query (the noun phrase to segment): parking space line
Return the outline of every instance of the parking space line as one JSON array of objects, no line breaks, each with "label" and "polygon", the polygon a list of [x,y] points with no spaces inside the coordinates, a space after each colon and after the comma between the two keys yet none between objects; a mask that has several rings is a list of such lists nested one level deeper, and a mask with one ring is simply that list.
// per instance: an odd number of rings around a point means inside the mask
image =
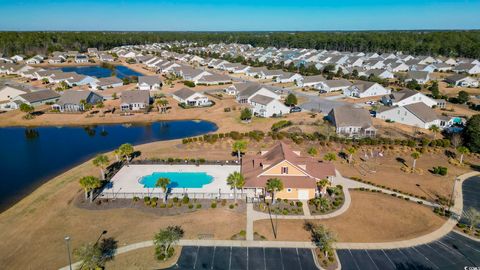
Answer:
[{"label": "parking space line", "polygon": [[438,244],[442,246],[449,252],[453,255],[454,255],[458,254],[462,259],[463,255],[463,254],[457,250],[445,243],[441,240],[436,242],[438,243]]},{"label": "parking space line", "polygon": [[230,247],[230,252],[229,261],[229,265],[228,269],[230,270],[231,268],[232,254],[233,247]]},{"label": "parking space line", "polygon": [[265,248],[262,248],[263,252],[264,267],[265,270],[266,270],[266,259],[265,256],[266,258],[265,253]]},{"label": "parking space line", "polygon": [[376,269],[381,270],[379,268],[373,260],[370,255],[368,251],[366,249],[365,251],[367,255],[370,259],[376,268]]},{"label": "parking space line", "polygon": [[352,256],[352,259],[355,265],[358,270],[361,270],[358,265],[355,258],[352,253],[350,249],[347,250],[349,251],[351,258]]},{"label": "parking space line", "polygon": [[282,248],[280,248],[280,259],[282,267],[283,270],[285,270],[284,267],[285,269],[283,262],[283,257]]},{"label": "parking space line", "polygon": [[302,270],[303,270],[302,267],[300,257],[298,252],[298,248],[296,248],[297,260],[299,264],[299,269]]},{"label": "parking space line", "polygon": [[197,246],[197,250],[195,254],[194,268],[192,269],[195,269],[198,256],[198,254],[200,246]]},{"label": "parking space line", "polygon": [[423,256],[429,263],[435,267],[435,268],[440,269],[440,267],[439,267],[434,263],[427,257],[421,252],[414,247],[412,247],[413,250]]},{"label": "parking space line", "polygon": [[211,269],[213,270],[215,257],[216,247],[215,245],[214,247],[211,263]]},{"label": "parking space line", "polygon": [[385,251],[382,249],[382,251],[385,256],[392,265],[394,269],[398,268],[396,266]]}]

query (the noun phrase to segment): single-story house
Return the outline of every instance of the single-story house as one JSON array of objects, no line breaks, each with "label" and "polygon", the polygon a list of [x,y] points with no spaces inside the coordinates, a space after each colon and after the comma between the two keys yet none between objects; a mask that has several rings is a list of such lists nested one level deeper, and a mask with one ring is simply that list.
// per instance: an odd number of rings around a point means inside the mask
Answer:
[{"label": "single-story house", "polygon": [[430,79],[429,72],[425,71],[408,71],[405,80],[405,82],[407,82],[415,80],[420,84],[424,84],[428,82]]},{"label": "single-story house", "polygon": [[332,163],[320,162],[313,158],[305,155],[301,155],[300,151],[293,150],[290,145],[280,142],[272,148],[257,154],[247,154],[242,158],[241,173],[245,179],[244,190],[255,197],[263,197],[268,198],[272,196],[264,189],[269,178],[279,178],[283,185],[283,189],[275,193],[275,198],[297,200],[308,200],[314,198],[318,193],[317,186],[317,182],[323,179],[332,180],[336,174],[334,165]]},{"label": "single-story house", "polygon": [[480,64],[476,64],[464,63],[465,64],[460,64],[452,68],[454,69],[451,69],[455,72],[460,73],[467,73],[472,75],[476,74],[480,74]]},{"label": "single-story house", "polygon": [[251,98],[249,103],[252,107],[252,111],[254,115],[261,117],[266,117],[279,116],[287,114],[290,112],[290,108],[283,104],[280,100],[273,97],[261,95],[262,94],[256,94]]},{"label": "single-story house", "polygon": [[452,85],[462,87],[478,87],[479,85],[479,81],[477,80],[476,79],[464,74],[456,74],[445,78],[445,82]]},{"label": "single-story house", "polygon": [[90,82],[90,87],[94,90],[104,90],[108,88],[111,88],[118,87],[123,85],[123,81],[115,76],[110,77],[100,78],[99,79],[91,83]]},{"label": "single-story house", "polygon": [[207,106],[211,105],[211,101],[209,100],[207,96],[206,96],[201,93],[196,92],[189,88],[182,88],[173,93],[173,98],[179,102],[184,104],[188,106],[197,107]]},{"label": "single-story house", "polygon": [[137,85],[140,91],[141,90],[159,90],[162,86],[162,81],[161,81],[159,76],[139,76]]},{"label": "single-story house", "polygon": [[229,76],[220,74],[213,74],[209,75],[205,75],[199,78],[196,82],[197,84],[214,85],[231,83],[232,79]]},{"label": "single-story house", "polygon": [[297,81],[297,85],[300,87],[309,87],[316,88],[317,85],[321,82],[325,81],[326,79],[321,75],[316,75],[314,76],[303,76],[302,79]]},{"label": "single-story house", "polygon": [[123,111],[133,111],[144,110],[149,107],[150,101],[150,92],[147,90],[130,90],[122,92],[121,97],[120,109]]},{"label": "single-story house", "polygon": [[341,80],[327,80],[319,82],[317,89],[322,90],[320,91],[330,92],[337,91],[341,91],[348,88],[348,87],[352,86],[352,83],[350,81],[343,79],[339,79]]},{"label": "single-story house", "polygon": [[437,105],[437,101],[433,99],[418,91],[407,89],[401,89],[403,90],[393,92],[388,95],[382,97],[381,102],[386,106],[404,106],[415,103],[421,102],[425,104],[426,106],[431,107]]},{"label": "single-story house", "polygon": [[381,96],[390,94],[390,89],[385,88],[381,85],[377,83],[373,82],[365,81],[358,81],[354,83],[354,84],[347,88],[343,90],[343,94],[346,96],[351,97],[363,98],[368,97]]},{"label": "single-story house", "polygon": [[61,112],[75,112],[84,111],[85,104],[89,104],[94,105],[98,103],[103,101],[103,97],[91,91],[77,90],[68,90],[63,93],[58,101],[53,105],[52,104],[52,109],[57,110]]},{"label": "single-story house", "polygon": [[75,57],[75,62],[78,63],[88,63],[89,59],[87,58],[89,57],[83,54],[77,54]]},{"label": "single-story house", "polygon": [[56,91],[48,89],[43,89],[41,90],[37,90],[26,93],[19,95],[15,98],[14,97],[14,101],[19,101],[35,107],[38,106],[57,102],[60,97],[60,96]]},{"label": "single-story house", "polygon": [[444,128],[447,124],[448,120],[445,120],[444,117],[438,116],[433,109],[426,105],[422,102],[418,102],[403,106],[383,107],[377,111],[376,117],[385,120],[390,120],[399,123],[417,127],[427,129],[434,125],[438,126],[440,128]]},{"label": "single-story house", "polygon": [[276,82],[279,83],[286,83],[297,82],[301,80],[302,80],[303,76],[297,73],[285,72],[283,72],[283,73],[276,77]]},{"label": "single-story house", "polygon": [[328,114],[327,118],[335,127],[337,134],[349,137],[374,137],[376,134],[376,129],[373,125],[369,111],[365,109],[361,108],[357,108],[350,105],[346,105],[333,108]]},{"label": "single-story house", "polygon": [[368,77],[373,76],[383,79],[394,79],[394,74],[391,72],[385,69],[373,69],[365,71],[365,75]]}]

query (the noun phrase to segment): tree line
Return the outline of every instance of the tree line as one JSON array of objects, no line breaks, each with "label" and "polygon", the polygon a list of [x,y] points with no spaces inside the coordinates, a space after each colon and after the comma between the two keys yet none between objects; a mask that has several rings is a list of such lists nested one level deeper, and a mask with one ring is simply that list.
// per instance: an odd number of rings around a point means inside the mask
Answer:
[{"label": "tree line", "polygon": [[476,30],[468,31],[376,31],[354,32],[0,32],[0,52],[7,55],[11,55],[20,53],[30,55],[38,53],[48,53],[54,51],[62,51],[73,50],[84,51],[90,47],[95,47],[101,50],[107,50],[117,46],[143,44],[157,42],[180,41],[188,41],[197,42],[201,45],[223,42],[228,43],[239,43],[265,47],[273,46],[278,47],[324,49],[328,50],[372,52],[395,52],[400,51],[407,54],[422,55],[438,55],[458,57],[480,58],[480,31]]}]

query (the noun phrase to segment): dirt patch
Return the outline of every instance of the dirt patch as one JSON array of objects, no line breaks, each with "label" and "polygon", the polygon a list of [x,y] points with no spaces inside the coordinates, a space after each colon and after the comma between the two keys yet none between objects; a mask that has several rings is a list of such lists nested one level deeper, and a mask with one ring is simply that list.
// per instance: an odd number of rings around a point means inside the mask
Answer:
[{"label": "dirt patch", "polygon": [[[434,214],[430,208],[383,194],[376,194],[359,191],[351,191],[352,203],[347,212],[337,217],[326,220],[308,220],[314,224],[322,224],[326,226],[336,234],[339,242],[383,242],[396,241],[410,239],[424,235],[438,229],[446,220]],[[305,220],[278,220],[278,234],[277,239],[273,239],[272,226],[270,220],[262,220],[254,222],[254,230],[265,236],[270,240],[289,241],[310,241],[310,233],[303,228]]]}]

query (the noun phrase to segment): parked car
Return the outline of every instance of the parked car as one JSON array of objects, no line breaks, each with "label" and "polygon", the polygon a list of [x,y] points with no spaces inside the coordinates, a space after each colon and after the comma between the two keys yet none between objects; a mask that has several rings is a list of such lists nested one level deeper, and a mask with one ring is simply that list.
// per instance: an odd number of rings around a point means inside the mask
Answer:
[{"label": "parked car", "polygon": [[293,106],[290,110],[290,113],[301,112],[302,110],[300,107],[296,106],[294,108]]},{"label": "parked car", "polygon": [[368,101],[366,102],[365,103],[365,104],[369,105],[373,105],[372,106],[377,104],[377,102],[375,101]]},{"label": "parked car", "polygon": [[376,113],[377,115],[376,111],[371,110],[370,112],[369,110],[369,112],[372,117],[376,117]]}]

